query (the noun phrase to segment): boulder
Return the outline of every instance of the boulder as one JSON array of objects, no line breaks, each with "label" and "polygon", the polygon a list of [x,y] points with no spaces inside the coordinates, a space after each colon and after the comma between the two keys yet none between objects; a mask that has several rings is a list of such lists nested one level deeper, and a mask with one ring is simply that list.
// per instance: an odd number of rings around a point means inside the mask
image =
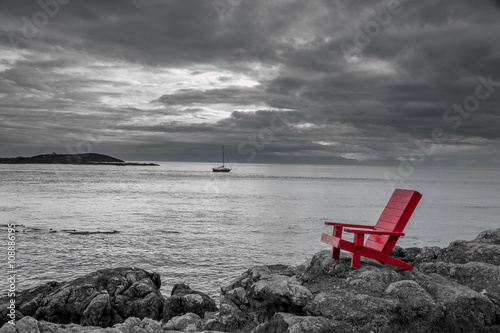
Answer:
[{"label": "boulder", "polygon": [[7,322],[0,330],[1,333],[11,333],[9,332],[15,333],[19,332],[20,333],[40,333],[41,329],[40,325],[37,320],[29,316],[26,316],[15,322],[15,326]]},{"label": "boulder", "polygon": [[241,310],[237,305],[230,301],[225,298],[221,300],[220,309],[215,318],[208,320],[204,326],[205,330],[218,330],[231,332],[237,330],[246,326],[250,326],[252,329],[255,325],[249,312]]},{"label": "boulder", "polygon": [[478,243],[492,244],[496,245],[500,245],[500,227],[499,229],[489,230],[483,231],[478,235],[474,241]]},{"label": "boulder", "polygon": [[170,330],[174,331],[191,332],[195,332],[201,330],[203,323],[201,317],[196,314],[192,313],[187,313],[181,316],[176,316],[171,319],[165,324],[161,327],[166,331]]},{"label": "boulder", "polygon": [[[435,273],[452,280],[475,291],[488,298],[494,304],[498,311],[500,308],[500,266],[479,262],[471,262],[464,264],[460,264],[441,262],[431,262],[429,263],[423,263],[418,266],[419,270],[424,273],[429,274]],[[497,315],[500,319],[500,312],[497,312]]]},{"label": "boulder", "polygon": [[442,249],[439,253],[437,261],[451,262],[455,263],[482,262],[500,266],[500,245],[478,241],[477,239],[473,241],[465,241],[461,240],[453,242],[446,248]]},{"label": "boulder", "polygon": [[129,318],[122,323],[114,325],[113,327],[104,328],[95,326],[83,326],[76,324],[59,324],[42,321],[38,321],[30,316],[26,316],[21,320],[17,321],[15,326],[7,323],[0,330],[1,333],[69,333],[67,332],[76,333],[149,333],[164,332],[161,326],[161,323],[149,318],[144,318],[143,320],[133,317]]},{"label": "boulder", "polygon": [[398,247],[394,249],[392,254],[396,257],[409,263],[415,266],[421,263],[425,263],[438,261],[464,264],[470,262],[482,262],[494,265],[500,265],[500,229],[482,231],[475,239],[470,241],[460,240],[450,243],[448,247],[442,249],[438,247],[411,248],[405,249]]},{"label": "boulder", "polygon": [[[127,268],[117,268],[115,269],[103,269],[68,282],[60,283],[53,282],[16,294],[16,303],[21,314],[18,318],[25,316],[30,316],[39,320],[45,320],[50,322],[67,324],[74,323],[89,326],[109,327],[130,317],[161,319],[164,299],[159,290],[161,284],[159,274],[151,273],[141,269]],[[8,318],[3,313],[5,309],[2,305],[2,325]],[[4,298],[0,301],[1,305],[9,300]]]},{"label": "boulder", "polygon": [[165,298],[163,314],[163,321],[166,322],[177,316],[181,316],[187,313],[194,313],[203,319],[205,316],[205,312],[211,312],[218,311],[215,301],[206,294],[202,292],[193,290],[188,286],[184,284],[175,284],[173,288],[172,287],[171,297]]},{"label": "boulder", "polygon": [[[489,298],[488,295],[496,295],[498,283],[498,266],[482,263],[471,263],[463,265],[436,262],[418,265],[422,270],[408,271],[364,259],[359,269],[352,269],[346,257],[336,260],[331,258],[331,251],[326,250],[316,254],[302,276],[305,285],[316,297],[304,307],[308,315],[325,317],[342,332],[356,332],[360,330],[373,331],[385,330],[390,331],[402,331],[406,330],[418,332],[429,331],[455,332],[494,331],[500,328],[499,306],[494,301],[496,297]],[[445,278],[454,267],[455,279]],[[474,276],[486,275],[475,281]]]},{"label": "boulder", "polygon": [[254,329],[251,333],[324,333],[335,332],[334,327],[325,317],[309,316],[299,316],[287,313],[276,313],[269,322],[261,324]]},{"label": "boulder", "polygon": [[312,293],[306,288],[302,284],[294,274],[295,270],[287,266],[279,265],[273,266],[260,266],[254,267],[248,270],[229,285],[221,289],[221,303],[219,315],[215,323],[211,323],[212,327],[216,327],[223,330],[229,330],[240,329],[244,327],[248,329],[252,328],[268,320],[277,312],[286,312],[296,314],[303,314],[303,309],[306,305],[313,297]]},{"label": "boulder", "polygon": [[[229,331],[251,331],[255,333],[277,332],[328,331],[356,332],[365,331],[460,332],[473,331],[495,332],[500,329],[499,284],[500,274],[495,255],[500,230],[484,232],[473,241],[452,242],[445,250],[437,247],[398,249],[393,253],[417,264],[416,269],[409,271],[364,258],[359,269],[350,268],[350,254],[341,254],[341,259],[332,259],[330,250],[318,252],[305,264],[296,269],[282,266],[259,266],[249,269],[227,286],[222,288],[220,311],[214,320],[208,322],[205,328]],[[461,257],[477,260],[467,263],[455,263]],[[462,244],[458,253],[457,243]]]},{"label": "boulder", "polygon": [[414,322],[420,320],[433,322],[440,318],[443,314],[441,309],[430,294],[420,285],[415,280],[402,280],[391,283],[384,292],[385,296],[398,300],[398,306],[397,311],[400,321],[407,322]]}]

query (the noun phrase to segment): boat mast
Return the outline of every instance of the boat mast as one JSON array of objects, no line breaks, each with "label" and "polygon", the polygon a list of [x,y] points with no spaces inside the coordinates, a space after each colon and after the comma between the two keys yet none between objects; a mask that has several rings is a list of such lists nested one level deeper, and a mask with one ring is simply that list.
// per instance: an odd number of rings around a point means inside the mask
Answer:
[{"label": "boat mast", "polygon": [[224,145],[222,145],[222,155],[223,167],[224,169]]}]

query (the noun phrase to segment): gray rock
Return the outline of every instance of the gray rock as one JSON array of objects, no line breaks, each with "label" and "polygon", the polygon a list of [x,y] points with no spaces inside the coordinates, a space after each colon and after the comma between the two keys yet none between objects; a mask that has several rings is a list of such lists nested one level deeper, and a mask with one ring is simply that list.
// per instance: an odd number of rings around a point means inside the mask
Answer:
[{"label": "gray rock", "polygon": [[142,320],[142,324],[144,328],[147,332],[154,332],[161,331],[162,329],[161,324],[160,322],[146,317]]},{"label": "gray rock", "polygon": [[[459,283],[460,284],[468,287],[486,297],[492,301],[497,309],[500,309],[500,266],[479,262],[471,262],[464,264],[460,264],[440,262],[431,262],[418,265],[419,270],[427,274],[435,273]],[[500,311],[497,310],[497,314],[500,319]]]},{"label": "gray rock", "polygon": [[464,241],[460,240],[451,243],[447,248],[441,250],[436,260],[440,261],[458,263],[465,263],[474,261],[487,263],[495,265],[500,265],[500,245],[476,241]]},{"label": "gray rock", "polygon": [[193,290],[188,286],[184,284],[177,284],[172,288],[171,297],[165,298],[163,314],[163,321],[166,322],[174,317],[183,315],[187,313],[194,313],[203,318],[205,317],[205,312],[209,312],[218,311],[215,301],[206,294],[202,292]]},{"label": "gray rock", "polygon": [[392,254],[396,257],[405,261],[414,266],[423,263],[438,261],[464,264],[470,262],[482,262],[494,265],[500,265],[500,229],[482,231],[475,239],[470,241],[458,240],[451,243],[448,247],[441,249],[437,247],[425,247],[421,249],[413,248],[408,249],[396,248]]},{"label": "gray rock", "polygon": [[26,315],[22,320],[16,322],[16,326],[9,324],[5,324],[0,330],[3,333],[69,333],[67,332],[76,333],[150,333],[163,332],[160,322],[145,317],[142,321],[136,317],[128,318],[125,322],[112,326],[114,327],[103,328],[95,326],[83,326],[75,324],[57,324],[44,321],[39,321]]},{"label": "gray rock", "polygon": [[373,321],[381,321],[388,322],[396,319],[396,311],[399,304],[396,300],[378,297],[346,290],[340,290],[336,292],[322,292],[316,295],[314,299],[307,305],[306,310],[309,315],[320,316],[337,321],[343,321],[351,324],[364,325]]},{"label": "gray rock", "polygon": [[[6,325],[11,332],[28,333],[41,333],[40,326],[37,320],[31,317],[27,316],[26,316],[15,322],[15,326],[12,325],[8,323]],[[16,328],[14,329],[16,330],[12,331],[12,327]],[[4,333],[3,328],[0,332]],[[8,329],[7,332],[9,331]]]},{"label": "gray rock", "polygon": [[420,320],[427,322],[434,322],[443,316],[443,311],[436,303],[430,294],[421,286],[416,281],[410,280],[401,280],[390,284],[385,291],[386,296],[392,298],[397,298],[399,302],[399,308],[398,310],[399,320],[405,322],[413,322]]},{"label": "gray rock", "polygon": [[[39,320],[45,320],[50,322],[67,324],[74,323],[86,326],[92,326],[108,327],[121,322],[126,318],[134,316],[141,318],[149,317],[157,320],[161,319],[164,299],[158,289],[161,285],[158,273],[149,273],[141,269],[127,268],[117,268],[101,270],[65,283],[57,283],[53,282],[16,294],[16,301],[22,314],[18,318],[22,316],[30,316]],[[0,309],[2,325],[8,317],[4,316],[4,306]],[[7,299],[1,299],[1,304]]]},{"label": "gray rock", "polygon": [[293,273],[297,272],[294,268],[281,265],[277,266],[257,266],[248,270],[229,285],[221,289],[221,296],[222,294],[220,313],[216,323],[212,323],[212,327],[219,329],[228,330],[240,329],[244,327],[250,329],[268,320],[277,312],[288,312],[296,314],[302,314],[305,306],[313,297],[312,293],[306,288],[302,284]]},{"label": "gray rock", "polygon": [[203,325],[201,317],[193,313],[188,313],[181,316],[174,317],[162,326],[163,330],[171,330],[187,332],[195,332],[201,330]]},{"label": "gray rock", "polygon": [[[202,292],[194,291],[184,284],[175,285],[170,296],[164,301],[158,291],[160,284],[159,276],[141,270],[119,269],[113,272],[98,272],[68,283],[52,283],[23,292],[15,299],[20,311],[16,316],[18,326],[14,327],[7,323],[0,329],[0,333],[38,332],[111,333],[137,333],[166,332],[170,330],[198,332],[202,330],[257,333],[280,332],[300,333],[311,332],[473,332],[500,332],[500,229],[483,232],[472,241],[457,241],[442,249],[434,247],[402,249],[397,247],[392,253],[417,266],[412,272],[364,258],[359,269],[350,268],[350,257],[343,254],[339,260],[331,259],[331,251],[322,251],[314,255],[312,259],[297,268],[280,265],[252,267],[222,289],[220,311],[214,315],[211,311],[216,311],[215,302]],[[29,315],[37,318],[53,320],[64,324],[57,324],[36,320]],[[163,328],[158,320],[164,314]],[[80,326],[69,322],[78,322],[89,326]],[[97,326],[115,325],[107,328]]]},{"label": "gray rock", "polygon": [[472,332],[480,330],[490,326],[498,324],[496,316],[497,310],[492,302],[485,296],[467,287],[436,274],[425,275],[420,273],[416,278],[417,282],[426,289],[433,298],[441,311],[443,312],[443,316],[439,321],[443,326],[447,326],[450,331],[458,331],[465,329]]},{"label": "gray rock", "polygon": [[276,313],[269,322],[261,324],[254,329],[251,333],[327,333],[335,331],[331,324],[325,317],[303,316],[298,316],[287,313]]},{"label": "gray rock", "polygon": [[0,329],[0,333],[18,333],[18,329],[17,331],[16,326],[9,323],[5,323]]},{"label": "gray rock", "polygon": [[[496,299],[499,274],[498,266],[484,263],[455,264],[438,262],[423,264],[417,267],[423,270],[407,271],[367,260],[361,264],[360,269],[351,269],[349,261],[330,259],[331,251],[322,251],[315,255],[303,274],[304,284],[316,297],[305,306],[306,314],[325,317],[342,332],[354,332],[366,330],[407,331],[423,332],[427,330],[434,330],[446,332],[465,331],[493,331],[499,328],[500,320]],[[455,277],[447,276],[451,272]],[[437,272],[443,275],[431,274]]]},{"label": "gray rock", "polygon": [[486,243],[498,245],[500,245],[500,229],[496,229],[494,230],[487,230],[482,232],[476,237],[475,242]]},{"label": "gray rock", "polygon": [[230,332],[247,326],[254,327],[255,325],[251,313],[242,311],[236,304],[231,301],[227,299],[223,298],[220,305],[220,310],[218,314],[214,319],[208,321],[204,326],[205,329],[210,330],[219,330],[226,331]]}]

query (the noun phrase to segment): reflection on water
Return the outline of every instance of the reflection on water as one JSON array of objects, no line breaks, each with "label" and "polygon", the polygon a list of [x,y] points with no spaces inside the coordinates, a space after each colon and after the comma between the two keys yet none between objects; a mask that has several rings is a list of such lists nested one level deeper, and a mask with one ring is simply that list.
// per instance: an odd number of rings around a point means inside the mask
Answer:
[{"label": "reflection on water", "polygon": [[[383,176],[385,169],[369,167],[282,165],[239,165],[229,174],[212,173],[209,164],[160,163],[160,167],[74,166],[59,166],[56,173],[47,165],[0,165],[1,193],[0,217],[3,223],[23,224],[27,232],[17,234],[18,289],[25,289],[52,280],[61,281],[108,267],[133,266],[159,272],[162,277],[162,292],[168,295],[174,283],[182,282],[215,296],[219,294],[220,287],[252,265],[274,263],[299,264],[327,246],[319,241],[322,232],[331,232],[322,222],[326,220],[353,223],[374,224],[392,193],[392,189]],[[500,182],[499,171],[427,169],[397,186],[421,191],[423,197],[399,244],[403,246],[445,246],[454,239],[473,239],[479,231],[499,226],[500,201],[499,196]],[[120,231],[114,234],[72,235],[61,230],[94,231]]]}]

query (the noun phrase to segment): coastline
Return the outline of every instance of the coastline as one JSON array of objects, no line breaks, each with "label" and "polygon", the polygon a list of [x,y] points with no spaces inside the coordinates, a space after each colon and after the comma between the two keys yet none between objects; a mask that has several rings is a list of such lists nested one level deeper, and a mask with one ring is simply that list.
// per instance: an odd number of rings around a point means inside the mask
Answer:
[{"label": "coastline", "polygon": [[147,163],[127,162],[107,155],[94,153],[78,154],[59,154],[53,153],[51,154],[45,154],[28,157],[24,157],[20,156],[12,158],[0,158],[0,164],[59,164],[82,165],[104,165],[127,166],[158,166],[158,164],[152,163]]},{"label": "coastline", "polygon": [[[380,331],[445,332],[467,331],[497,332],[500,328],[500,229],[481,232],[473,241],[453,241],[448,247],[396,248],[393,255],[415,266],[415,270],[407,271],[362,258],[360,269],[350,268],[350,257],[344,255],[338,260],[332,259],[328,250],[319,251],[308,261],[300,266],[264,265],[250,268],[228,285],[221,288],[221,301],[218,307],[204,292],[192,290],[187,285],[175,284],[169,297],[160,293],[161,280],[159,274],[132,267],[101,270],[67,282],[52,282],[20,292],[16,297],[15,319],[19,325],[33,325],[41,332],[55,332],[65,325],[72,325],[76,332],[83,332],[86,326],[95,326],[95,332],[104,332],[104,327],[111,327],[106,332],[128,332],[137,326],[148,332],[184,330],[191,326],[191,331],[260,332],[341,332]],[[7,298],[0,299],[3,319],[7,318]],[[6,323],[0,332],[23,332],[13,327]]]}]

